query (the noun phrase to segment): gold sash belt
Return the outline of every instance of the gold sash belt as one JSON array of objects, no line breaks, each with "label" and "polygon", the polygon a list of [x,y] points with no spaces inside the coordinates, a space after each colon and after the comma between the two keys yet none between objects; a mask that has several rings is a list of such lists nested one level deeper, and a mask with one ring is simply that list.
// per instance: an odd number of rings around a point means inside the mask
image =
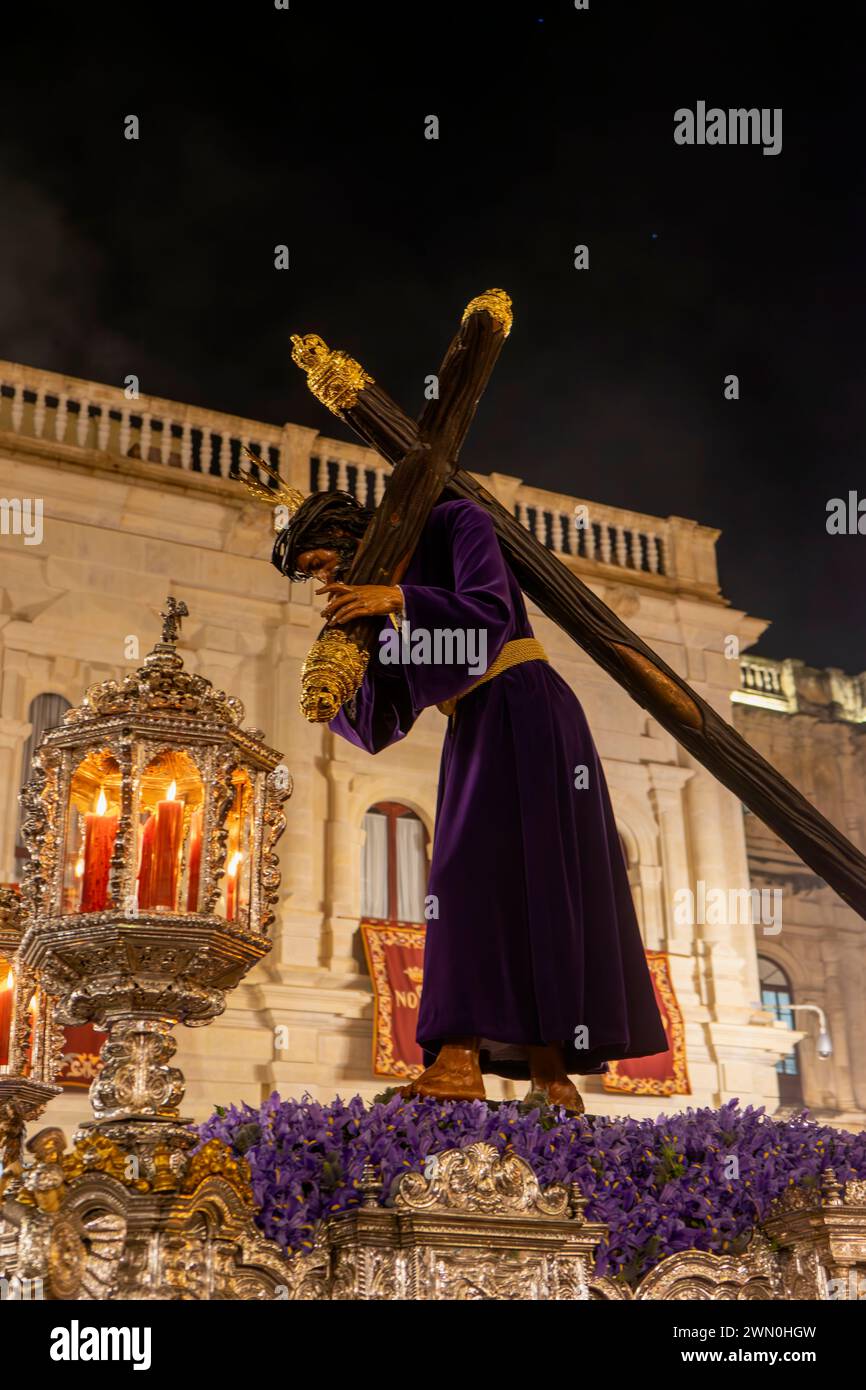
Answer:
[{"label": "gold sash belt", "polygon": [[483,675],[458,696],[439,703],[437,707],[441,712],[449,717],[455,713],[458,701],[464,698],[485,683],[511,667],[530,661],[537,660],[548,661],[547,655],[541,643],[535,637],[512,640],[506,643],[494,661]]}]

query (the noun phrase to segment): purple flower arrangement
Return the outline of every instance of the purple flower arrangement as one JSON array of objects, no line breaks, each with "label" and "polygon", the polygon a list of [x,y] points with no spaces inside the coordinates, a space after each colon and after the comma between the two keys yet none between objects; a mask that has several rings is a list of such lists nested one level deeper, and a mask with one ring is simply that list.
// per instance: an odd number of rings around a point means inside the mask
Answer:
[{"label": "purple flower arrangement", "polygon": [[202,1139],[219,1138],[249,1159],[259,1229],[289,1253],[311,1250],[319,1221],[358,1204],[363,1166],[370,1159],[380,1174],[386,1203],[403,1172],[423,1169],[428,1156],[483,1140],[525,1158],[543,1185],[576,1182],[588,1200],[586,1218],[607,1224],[610,1236],[599,1247],[596,1272],[635,1282],[666,1255],[688,1249],[725,1253],[739,1252],[785,1188],[816,1186],[824,1169],[832,1166],[839,1181],[866,1176],[866,1137],[813,1123],[805,1114],[778,1122],[751,1106],[741,1110],[735,1100],[717,1109],[692,1109],[653,1119],[570,1117],[560,1110],[515,1103],[451,1102],[393,1097],[369,1106],[359,1097],[322,1104],[308,1098],[284,1101],[275,1093],[260,1107],[219,1109],[199,1130]]}]

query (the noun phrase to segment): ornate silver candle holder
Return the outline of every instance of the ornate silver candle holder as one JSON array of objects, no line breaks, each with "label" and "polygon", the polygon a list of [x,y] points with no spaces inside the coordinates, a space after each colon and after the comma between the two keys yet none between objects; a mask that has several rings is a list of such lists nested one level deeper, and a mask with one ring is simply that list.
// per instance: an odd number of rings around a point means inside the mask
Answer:
[{"label": "ornate silver candle holder", "polygon": [[14,889],[4,885],[0,889],[0,989],[7,993],[9,1004],[4,1012],[0,1055],[6,1058],[0,1067],[0,1162],[2,1166],[1,1190],[13,1193],[19,1189],[24,1135],[27,1123],[39,1117],[48,1101],[62,1090],[54,1081],[61,1064],[63,1031],[55,1016],[55,1002],[41,987],[36,972],[18,957],[25,916],[20,897]]},{"label": "ornate silver candle holder", "polygon": [[108,1034],[90,1093],[93,1118],[79,1128],[71,1152],[60,1129],[46,1128],[26,1145],[35,1160],[8,1185],[0,1230],[0,1273],[14,1265],[16,1276],[43,1281],[50,1297],[271,1297],[285,1265],[278,1251],[254,1232],[248,1165],[215,1140],[193,1154],[198,1138],[179,1114],[185,1082],[173,1063],[173,1025],[205,1026],[225,1008],[225,994],[267,953],[280,880],[276,844],[286,822],[282,807],[291,790],[288,772],[258,731],[242,728],[243,706],[201,676],[186,671],[175,644],[186,605],[168,598],[161,640],[133,675],[96,684],[35,751],[32,778],[22,797],[24,837],[30,856],[23,880],[16,959],[22,999],[37,983],[44,1010],[26,1030],[19,1016],[16,1060],[27,1048],[30,1070],[45,1089],[63,1044],[58,1025],[90,1022]]},{"label": "ornate silver candle holder", "polygon": [[146,1173],[157,1147],[184,1148],[192,1142],[178,1109],[184,1091],[182,1074],[170,1063],[176,1047],[170,1028],[207,1024],[225,1008],[225,995],[267,951],[280,880],[275,844],[286,823],[281,806],[290,791],[288,773],[257,731],[242,729],[243,706],[201,676],[187,672],[175,647],[186,605],[168,599],[161,638],[135,674],[94,685],[59,727],[49,732],[34,757],[34,773],[23,795],[23,833],[30,855],[21,891],[27,922],[19,950],[20,961],[38,974],[63,1024],[91,1022],[108,1033],[91,1096],[94,1119],[85,1126],[137,1153]]}]

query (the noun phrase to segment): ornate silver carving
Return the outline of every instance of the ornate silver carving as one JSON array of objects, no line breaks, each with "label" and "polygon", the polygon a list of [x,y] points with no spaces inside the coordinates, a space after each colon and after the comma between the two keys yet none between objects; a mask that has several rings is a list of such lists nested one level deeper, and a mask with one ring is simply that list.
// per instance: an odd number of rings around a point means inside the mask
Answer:
[{"label": "ornate silver carving", "polygon": [[109,1041],[103,1046],[101,1071],[92,1083],[90,1094],[96,1121],[113,1120],[131,1115],[159,1118],[176,1118],[185,1089],[182,1071],[168,1064],[178,1045],[169,1030],[169,1024],[162,1020],[124,1020],[113,1028]]},{"label": "ornate silver carving", "polygon": [[423,1173],[411,1172],[403,1177],[394,1200],[395,1207],[411,1211],[447,1210],[502,1215],[534,1214],[540,1216],[567,1218],[570,1196],[566,1186],[552,1186],[542,1190],[534,1173],[524,1160],[513,1154],[501,1155],[493,1145],[479,1142],[460,1150],[451,1150],[439,1158],[429,1179]]},{"label": "ornate silver carving", "polygon": [[606,1227],[584,1220],[584,1198],[576,1202],[570,1189],[559,1184],[543,1189],[526,1161],[510,1152],[502,1155],[489,1143],[477,1143],[439,1155],[429,1176],[411,1171],[401,1178],[390,1205],[373,1205],[380,1190],[374,1172],[366,1170],[362,1182],[363,1199],[360,1208],[334,1216],[327,1224],[324,1237],[334,1251],[334,1275],[329,1296],[333,1299],[442,1299],[537,1298],[587,1301],[601,1294],[593,1292],[591,1274],[594,1251]]},{"label": "ornate silver carving", "polygon": [[[16,1226],[15,1260],[5,1230],[0,1226],[0,1272],[44,1279],[49,1296],[70,1298],[366,1300],[757,1301],[849,1297],[844,1290],[866,1276],[866,1206],[824,1205],[814,1192],[812,1208],[775,1217],[794,1223],[787,1231],[778,1225],[771,1240],[758,1231],[742,1255],[719,1256],[691,1250],[664,1258],[633,1291],[620,1280],[593,1276],[594,1252],[606,1228],[585,1221],[573,1198],[564,1206],[561,1186],[542,1191],[524,1161],[481,1144],[441,1154],[429,1180],[409,1173],[399,1183],[392,1205],[360,1206],[322,1223],[310,1254],[286,1256],[252,1229],[247,1166],[214,1140],[194,1156],[155,1152],[134,1178],[128,1170],[132,1125],[117,1127],[127,1146],[121,1148],[100,1131],[67,1153],[59,1130],[47,1130],[30,1142],[38,1159],[16,1201],[6,1203],[4,1216]],[[364,1189],[371,1200],[376,1190],[370,1173]]]},{"label": "ornate silver carving", "polygon": [[760,1269],[748,1258],[721,1256],[692,1250],[669,1256],[663,1260],[642,1279],[634,1296],[637,1301],[655,1300],[676,1301],[689,1300],[714,1301],[769,1300],[782,1295],[776,1293],[782,1282],[773,1271]]},{"label": "ornate silver carving", "polygon": [[[186,672],[175,646],[186,605],[170,597],[163,613],[163,636],[135,674],[91,686],[79,708],[68,711],[62,726],[49,732],[34,757],[34,774],[24,794],[24,831],[30,854],[23,891],[26,924],[17,957],[32,986],[38,978],[61,1023],[93,1021],[110,1032],[103,1050],[104,1068],[93,1089],[95,1123],[117,1125],[124,1115],[135,1116],[139,1141],[144,1117],[154,1119],[153,1144],[160,1144],[159,1125],[178,1123],[182,1084],[166,1063],[170,1023],[202,1026],[223,1011],[226,994],[269,949],[268,935],[279,893],[279,868],[275,846],[286,820],[281,806],[290,792],[287,778],[274,776],[281,759],[254,730],[243,730],[241,702],[214,689],[204,677]],[[197,911],[136,908],[137,820],[146,785],[153,805],[153,768],[195,769],[196,796],[202,810],[202,859]],[[93,912],[71,912],[64,891],[65,852],[73,799],[91,796],[107,776],[112,780],[118,819],[109,871],[107,908]],[[249,817],[248,902],[227,920],[216,914],[227,854],[227,818],[239,795]],[[60,1029],[47,1027],[40,1036],[47,1070],[57,1063]],[[20,1020],[20,1051],[28,1020]]]},{"label": "ornate silver carving", "polygon": [[[60,1209],[52,1214],[37,1205],[15,1207],[11,1213],[17,1226],[16,1274],[23,1278],[41,1278],[46,1297],[72,1299],[198,1300],[203,1299],[282,1299],[319,1297],[327,1282],[328,1257],[322,1250],[299,1262],[286,1259],[275,1245],[258,1234],[252,1226],[248,1201],[233,1180],[217,1174],[201,1176],[190,1193],[179,1191],[179,1184],[139,1184],[150,1189],[140,1194],[107,1172],[93,1171],[70,1180]],[[70,1167],[75,1153],[65,1156]]]}]

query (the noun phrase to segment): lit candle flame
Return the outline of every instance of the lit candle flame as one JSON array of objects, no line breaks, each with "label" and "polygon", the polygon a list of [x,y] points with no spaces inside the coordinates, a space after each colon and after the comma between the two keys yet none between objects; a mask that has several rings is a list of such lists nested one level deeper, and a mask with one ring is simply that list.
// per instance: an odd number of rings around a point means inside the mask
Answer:
[{"label": "lit candle flame", "polygon": [[28,1007],[28,1010],[31,1014],[35,1015],[37,1011],[37,995],[34,993],[30,1000]]},{"label": "lit candle flame", "polygon": [[104,788],[101,788],[98,797],[96,807],[96,814],[100,816],[104,816],[107,809],[107,799],[105,793]]},{"label": "lit candle flame", "polygon": [[228,864],[227,871],[229,876],[233,878],[237,876],[238,871],[242,858],[241,852],[235,852]]},{"label": "lit candle flame", "polygon": [[12,990],[14,987],[14,972],[10,967],[3,988],[5,990]]},{"label": "lit candle flame", "polygon": [[176,797],[176,781],[173,780],[169,786],[166,796],[166,800],[173,801]]},{"label": "lit candle flame", "polygon": [[84,875],[85,863],[83,854],[80,854],[76,862],[74,872],[75,877],[79,879]]}]

